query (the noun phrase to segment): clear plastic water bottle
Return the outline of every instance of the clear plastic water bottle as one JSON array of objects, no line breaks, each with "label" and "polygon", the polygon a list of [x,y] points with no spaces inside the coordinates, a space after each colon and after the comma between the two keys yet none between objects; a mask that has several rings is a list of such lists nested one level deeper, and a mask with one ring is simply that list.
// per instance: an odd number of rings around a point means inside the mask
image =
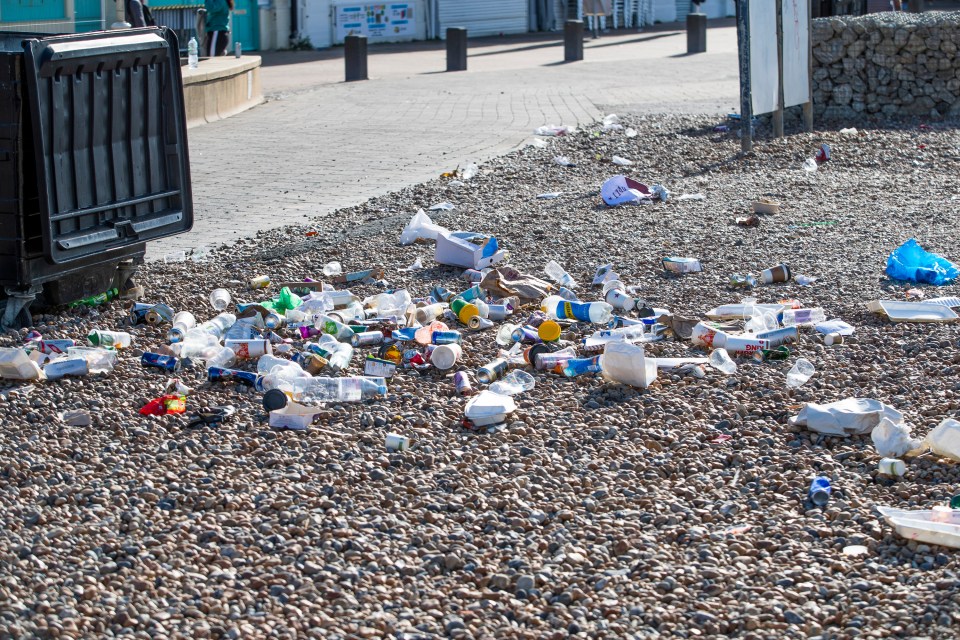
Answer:
[{"label": "clear plastic water bottle", "polygon": [[220,313],[219,315],[208,321],[200,325],[198,328],[215,336],[219,339],[223,337],[229,328],[235,323],[237,319],[235,315],[231,313]]},{"label": "clear plastic water bottle", "polygon": [[561,286],[572,289],[577,287],[577,283],[569,273],[554,260],[550,260],[546,265],[544,269],[545,274]]},{"label": "clear plastic water bottle", "polygon": [[325,377],[298,378],[291,381],[294,398],[300,402],[308,404],[313,404],[333,402],[356,402],[386,396],[387,388],[385,379],[381,377],[371,377],[354,376],[337,378]]},{"label": "clear plastic water bottle", "polygon": [[188,43],[188,65],[190,69],[197,69],[199,60],[199,46],[195,37],[191,37]]},{"label": "clear plastic water bottle", "polygon": [[325,334],[333,336],[339,341],[346,342],[351,340],[354,333],[352,329],[348,326],[327,315],[321,315],[316,321],[314,327]]},{"label": "clear plastic water bottle", "polygon": [[323,353],[319,354],[326,358],[330,366],[337,369],[344,369],[348,367],[353,357],[353,347],[348,343],[339,342],[333,335],[324,334],[319,337],[317,346]]}]

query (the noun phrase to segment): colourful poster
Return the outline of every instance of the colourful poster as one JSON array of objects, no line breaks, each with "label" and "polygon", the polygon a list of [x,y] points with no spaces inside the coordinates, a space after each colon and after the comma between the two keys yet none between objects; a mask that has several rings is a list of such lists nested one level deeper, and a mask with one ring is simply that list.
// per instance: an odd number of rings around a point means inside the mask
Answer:
[{"label": "colourful poster", "polygon": [[414,18],[414,7],[412,3],[355,3],[335,6],[335,26],[337,39],[341,40],[348,35],[364,35],[372,39],[395,40],[416,37],[416,24]]}]

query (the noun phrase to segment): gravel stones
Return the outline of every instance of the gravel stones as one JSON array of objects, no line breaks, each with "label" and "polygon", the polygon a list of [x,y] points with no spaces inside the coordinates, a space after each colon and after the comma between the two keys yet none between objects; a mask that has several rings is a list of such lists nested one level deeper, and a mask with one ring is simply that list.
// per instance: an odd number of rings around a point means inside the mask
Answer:
[{"label": "gravel stones", "polygon": [[[514,638],[628,637],[951,637],[956,623],[956,552],[900,539],[878,519],[872,505],[927,506],[945,501],[960,483],[960,466],[927,455],[910,463],[906,477],[892,484],[875,475],[877,456],[869,438],[825,438],[786,424],[803,401],[828,402],[855,395],[876,398],[902,409],[918,437],[960,409],[960,326],[892,325],[866,311],[863,302],[879,297],[904,298],[904,286],[882,276],[886,254],[910,236],[949,258],[960,259],[954,197],[959,192],[956,132],[903,120],[890,129],[845,136],[831,129],[775,141],[759,139],[755,153],[740,159],[736,134],[714,134],[715,119],[688,117],[623,119],[640,133],[634,138],[596,127],[494,160],[461,187],[438,180],[386,196],[305,226],[273,231],[214,252],[208,262],[150,263],[138,275],[150,299],[209,318],[208,291],[225,285],[238,301],[258,299],[243,284],[248,277],[268,273],[275,281],[315,276],[333,259],[349,270],[381,265],[392,283],[421,296],[435,285],[466,288],[459,270],[434,264],[432,245],[398,246],[399,232],[418,207],[451,200],[458,208],[432,216],[439,225],[495,233],[517,267],[537,275],[554,258],[582,283],[607,261],[650,302],[690,317],[748,294],[766,301],[797,297],[857,326],[857,342],[827,349],[807,333],[788,362],[757,364],[741,359],[734,385],[710,369],[703,378],[662,376],[649,390],[623,389],[589,376],[572,380],[541,372],[507,428],[478,435],[458,426],[464,404],[445,375],[398,372],[382,402],[325,407],[320,423],[304,432],[273,432],[257,395],[235,385],[206,383],[201,369],[178,374],[193,389],[187,408],[233,404],[238,412],[220,427],[186,428],[182,417],[139,417],[136,409],[161,392],[169,377],[123,354],[115,373],[29,385],[0,383],[0,552],[0,637],[428,638],[441,636]],[[635,161],[628,175],[682,193],[704,193],[707,199],[611,209],[599,205],[599,184],[622,170],[608,161],[615,154]],[[115,303],[84,312],[37,314],[36,323],[50,338],[81,338],[91,327],[122,328],[125,311]],[[756,272],[779,262],[820,279],[811,288],[789,283],[746,291],[727,288],[730,273]],[[492,332],[465,335],[463,370],[474,370],[496,354]],[[750,229],[734,222],[763,195],[781,201],[783,210]],[[806,488],[814,475],[829,476],[835,492],[827,508],[806,510]],[[797,356],[811,360],[819,373],[800,390],[786,391],[783,377]],[[705,267],[701,274],[668,276],[659,264],[665,255],[697,256]],[[163,343],[165,328],[131,327],[138,348],[153,350]],[[835,158],[810,175],[799,166],[824,141],[832,146]],[[69,408],[91,411],[93,427],[69,427],[55,417]],[[382,446],[388,431],[415,438],[413,449],[389,454]],[[666,342],[648,350],[663,357],[696,354],[686,343]],[[843,556],[849,543],[867,546],[866,556]],[[575,169],[552,164],[556,154],[574,159]],[[930,295],[957,295],[954,285],[925,291]],[[26,331],[2,338],[4,346],[19,344]],[[424,270],[400,272],[420,256]],[[536,194],[556,191],[561,198],[537,201]],[[361,285],[359,296],[381,291]]]}]

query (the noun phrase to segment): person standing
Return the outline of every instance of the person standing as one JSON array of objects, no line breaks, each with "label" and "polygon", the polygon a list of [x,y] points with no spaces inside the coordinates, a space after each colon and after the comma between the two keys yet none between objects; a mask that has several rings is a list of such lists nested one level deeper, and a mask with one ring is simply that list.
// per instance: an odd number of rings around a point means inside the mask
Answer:
[{"label": "person standing", "polygon": [[209,57],[221,56],[225,54],[229,38],[229,20],[230,12],[233,8],[233,0],[205,0],[207,47]]}]

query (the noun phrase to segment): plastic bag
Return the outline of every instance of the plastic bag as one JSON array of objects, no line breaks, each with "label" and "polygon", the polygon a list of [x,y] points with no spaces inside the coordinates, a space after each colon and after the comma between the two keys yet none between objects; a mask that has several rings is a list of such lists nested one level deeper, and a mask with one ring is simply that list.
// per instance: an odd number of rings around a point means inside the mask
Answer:
[{"label": "plastic bag", "polygon": [[933,430],[924,439],[923,444],[936,454],[956,461],[960,461],[960,422],[952,419],[945,419]]},{"label": "plastic bag", "polygon": [[885,457],[899,458],[911,451],[918,448],[921,444],[920,440],[910,438],[910,426],[903,422],[895,423],[885,416],[870,434],[880,456]]},{"label": "plastic bag", "polygon": [[886,274],[895,279],[938,285],[944,285],[956,279],[960,272],[952,262],[938,255],[925,251],[915,239],[911,238],[892,252],[888,258],[886,269]]},{"label": "plastic bag", "polygon": [[885,418],[896,424],[902,422],[903,418],[902,414],[894,408],[874,399],[849,398],[844,400],[826,404],[807,403],[797,416],[790,418],[789,423],[797,425],[806,426],[809,430],[830,435],[861,435],[869,433]]},{"label": "plastic bag", "polygon": [[434,224],[424,210],[420,209],[412,218],[406,226],[401,234],[400,241],[402,245],[408,245],[413,243],[420,239],[436,240],[438,234],[447,232],[447,229],[439,225]]}]

